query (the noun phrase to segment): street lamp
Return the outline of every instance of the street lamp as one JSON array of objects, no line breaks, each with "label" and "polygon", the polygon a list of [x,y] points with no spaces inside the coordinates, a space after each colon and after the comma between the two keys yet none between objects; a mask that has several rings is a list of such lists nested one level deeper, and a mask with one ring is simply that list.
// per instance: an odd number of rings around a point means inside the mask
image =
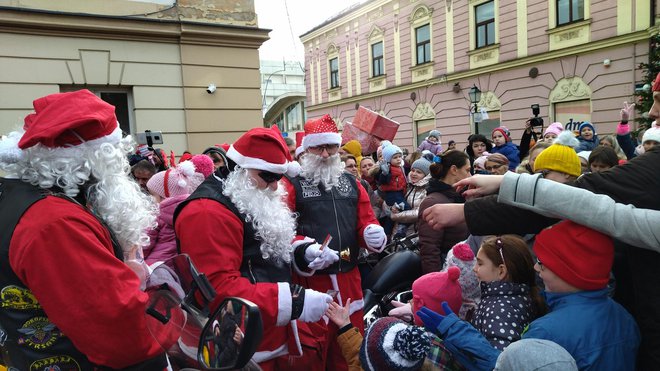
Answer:
[{"label": "street lamp", "polygon": [[266,95],[268,87],[270,80],[273,75],[278,73],[285,72],[286,70],[286,64],[284,64],[284,68],[273,72],[269,74],[266,80],[265,86],[264,88],[262,100],[262,110],[264,115],[265,115],[266,105]]},{"label": "street lamp", "polygon": [[481,98],[481,90],[474,84],[473,83],[473,87],[470,88],[468,93],[470,101],[474,106],[474,111],[473,117],[475,124],[475,134],[479,134],[479,132],[476,118],[477,110],[477,105],[479,102]]}]

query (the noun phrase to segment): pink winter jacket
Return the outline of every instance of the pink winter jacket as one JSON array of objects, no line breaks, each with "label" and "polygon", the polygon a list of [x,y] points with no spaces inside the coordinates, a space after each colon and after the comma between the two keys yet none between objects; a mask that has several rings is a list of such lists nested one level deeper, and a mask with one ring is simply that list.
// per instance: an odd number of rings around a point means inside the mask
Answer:
[{"label": "pink winter jacket", "polygon": [[149,265],[159,261],[163,261],[177,255],[177,250],[173,220],[173,215],[177,206],[189,196],[189,194],[184,194],[163,199],[160,204],[160,212],[157,218],[157,227],[149,232],[150,242],[149,246],[145,246],[143,250],[146,263]]}]

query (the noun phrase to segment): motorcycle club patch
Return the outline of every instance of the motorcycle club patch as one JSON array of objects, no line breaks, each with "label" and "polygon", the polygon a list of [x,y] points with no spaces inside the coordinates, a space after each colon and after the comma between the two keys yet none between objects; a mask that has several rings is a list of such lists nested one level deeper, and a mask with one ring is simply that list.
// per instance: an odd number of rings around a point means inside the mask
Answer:
[{"label": "motorcycle club patch", "polygon": [[4,308],[20,310],[27,310],[40,309],[41,307],[33,294],[27,288],[11,285],[3,288],[0,292],[0,306]]},{"label": "motorcycle club patch", "polygon": [[30,371],[80,371],[81,369],[79,365],[72,357],[64,355],[60,355],[58,356],[50,357],[38,360],[34,362],[30,365]]},{"label": "motorcycle club patch", "polygon": [[345,197],[346,197],[350,196],[352,189],[350,181],[348,180],[346,176],[341,176],[339,179],[338,183],[335,187],[340,196]]},{"label": "motorcycle club patch", "polygon": [[302,190],[302,197],[305,198],[317,197],[321,196],[321,193],[317,185],[314,185],[311,181],[300,179],[300,183]]},{"label": "motorcycle club patch", "polygon": [[38,317],[33,317],[23,324],[17,331],[25,336],[19,337],[18,342],[19,345],[25,345],[36,350],[48,348],[54,344],[57,339],[61,336],[61,333],[54,324],[49,321],[47,317]]}]

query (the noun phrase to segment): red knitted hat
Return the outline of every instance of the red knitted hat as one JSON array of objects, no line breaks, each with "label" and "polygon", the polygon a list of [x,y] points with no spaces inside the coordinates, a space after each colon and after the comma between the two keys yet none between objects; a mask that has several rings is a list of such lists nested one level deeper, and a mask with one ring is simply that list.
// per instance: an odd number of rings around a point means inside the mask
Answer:
[{"label": "red knitted hat", "polygon": [[511,141],[510,137],[510,133],[508,129],[504,126],[501,126],[494,129],[493,130],[491,134],[491,135],[497,131],[501,133],[505,138],[506,142],[507,142]]},{"label": "red knitted hat", "polygon": [[24,121],[24,128],[25,132],[18,144],[19,148],[24,149],[29,148],[39,143],[50,148],[75,146],[85,142],[96,140],[112,142],[117,142],[122,138],[115,114],[115,107],[105,102],[88,90],[80,90],[72,92],[53,94],[37,99],[33,103],[35,112],[27,116]]},{"label": "red knitted hat", "polygon": [[290,174],[294,169],[289,166],[291,158],[288,148],[277,126],[273,126],[269,129],[265,128],[255,128],[251,129],[239,138],[236,142],[232,144],[227,152],[227,156],[238,165],[244,168],[263,170],[280,174],[286,173],[294,176],[298,174]]},{"label": "red knitted hat", "polygon": [[334,144],[341,145],[341,136],[338,132],[336,124],[330,116],[326,114],[322,117],[318,119],[313,119],[306,122],[304,127],[305,135],[302,141],[302,145],[305,150],[311,147],[327,144]]},{"label": "red knitted hat", "polygon": [[416,313],[422,306],[424,306],[443,315],[442,302],[446,301],[453,312],[458,313],[462,304],[462,293],[460,285],[458,281],[460,274],[460,268],[453,266],[448,268],[446,272],[434,272],[426,274],[414,281],[412,286],[413,298],[413,311],[415,319],[415,323],[421,325],[423,324]]},{"label": "red knitted hat", "polygon": [[540,262],[559,277],[571,285],[582,290],[598,290],[607,286],[613,262],[614,250],[612,239],[608,236],[599,232],[568,220],[565,220],[540,232],[536,237],[533,249]]}]

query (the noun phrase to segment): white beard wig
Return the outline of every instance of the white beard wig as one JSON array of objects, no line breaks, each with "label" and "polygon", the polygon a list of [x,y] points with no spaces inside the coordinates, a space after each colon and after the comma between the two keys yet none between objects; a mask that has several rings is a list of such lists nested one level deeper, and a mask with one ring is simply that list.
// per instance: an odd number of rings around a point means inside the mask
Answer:
[{"label": "white beard wig", "polygon": [[[10,161],[0,161],[0,167],[7,172],[9,177],[13,177],[44,189],[49,189],[55,186],[60,187],[68,197],[76,197],[86,185],[87,206],[106,223],[117,239],[125,254],[138,246],[148,245],[149,241],[146,231],[155,227],[158,207],[151,197],[141,192],[138,184],[129,178],[129,164],[126,156],[132,149],[132,139],[129,135],[115,144],[86,142],[72,147],[50,148],[38,144],[22,151]],[[7,139],[18,141],[24,132],[12,132]]]},{"label": "white beard wig", "polygon": [[255,230],[256,236],[261,242],[260,248],[263,259],[269,259],[277,264],[290,263],[292,250],[291,245],[296,233],[295,214],[291,212],[283,201],[286,193],[281,186],[275,191],[268,189],[258,189],[254,181],[250,178],[247,169],[237,167],[234,171],[229,174],[223,181],[223,194],[229,198],[240,212],[246,215],[245,223],[251,223]]},{"label": "white beard wig", "polygon": [[339,178],[344,171],[344,163],[342,162],[338,153],[330,156],[327,158],[323,158],[322,156],[307,152],[301,159],[302,176],[313,184],[317,186],[320,184],[324,185],[326,191],[330,191],[338,182]]}]

